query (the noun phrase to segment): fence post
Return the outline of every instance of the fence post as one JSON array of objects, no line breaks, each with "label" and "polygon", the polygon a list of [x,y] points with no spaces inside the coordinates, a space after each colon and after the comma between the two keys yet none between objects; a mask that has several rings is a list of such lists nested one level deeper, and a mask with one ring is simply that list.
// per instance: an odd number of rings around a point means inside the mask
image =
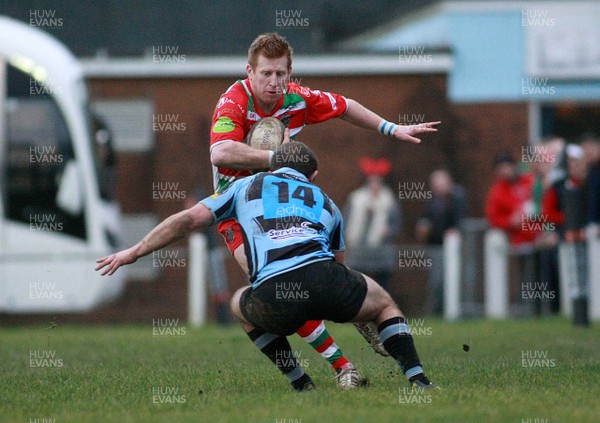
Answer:
[{"label": "fence post", "polygon": [[205,235],[200,233],[195,233],[190,236],[188,254],[189,261],[188,272],[188,319],[191,326],[196,327],[201,326],[205,323],[207,311],[206,309],[207,299],[207,240]]},{"label": "fence post", "polygon": [[571,289],[569,282],[570,277],[568,272],[573,271],[572,268],[569,252],[570,246],[563,242],[560,242],[558,249],[559,271],[560,306],[561,314],[569,318],[572,316],[573,308],[572,310]]},{"label": "fence post", "polygon": [[461,276],[461,234],[457,231],[450,231],[444,237],[444,309],[445,319],[451,321],[459,319],[461,314],[460,305],[461,298],[460,294],[461,284],[460,286]]},{"label": "fence post", "polygon": [[598,226],[594,225],[590,225],[587,230],[588,254],[588,278],[589,312],[590,320],[595,321],[600,320],[600,240],[598,237]]},{"label": "fence post", "polygon": [[485,309],[485,316],[491,318],[507,318],[509,305],[508,290],[508,243],[506,234],[502,231],[497,229],[491,229],[486,232],[484,241],[485,267],[484,295]]}]

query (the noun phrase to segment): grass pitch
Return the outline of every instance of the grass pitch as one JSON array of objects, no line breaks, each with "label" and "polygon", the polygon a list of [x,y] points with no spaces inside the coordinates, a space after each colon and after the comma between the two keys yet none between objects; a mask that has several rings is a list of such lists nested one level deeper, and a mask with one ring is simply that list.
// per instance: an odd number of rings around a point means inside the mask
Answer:
[{"label": "grass pitch", "polygon": [[316,422],[545,422],[600,422],[600,328],[598,324],[588,329],[574,328],[567,320],[551,319],[495,322],[476,320],[452,324],[426,318],[412,322],[417,347],[430,378],[442,386],[444,390],[430,393],[410,390],[396,363],[375,354],[351,326],[328,323],[328,328],[346,355],[371,381],[371,388],[343,392],[337,389],[330,366],[297,336],[290,337],[294,354],[319,387],[316,391],[299,394],[292,391],[285,378],[250,342],[240,328],[211,326],[194,330],[179,322],[170,329],[157,331],[152,325],[131,327],[111,326],[86,327],[70,326],[0,328],[0,422],[239,422],[303,423]]}]

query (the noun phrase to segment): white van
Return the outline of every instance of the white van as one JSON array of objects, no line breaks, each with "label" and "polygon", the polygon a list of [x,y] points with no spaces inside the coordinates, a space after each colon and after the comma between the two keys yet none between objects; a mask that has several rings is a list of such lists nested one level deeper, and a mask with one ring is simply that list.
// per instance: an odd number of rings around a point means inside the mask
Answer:
[{"label": "white van", "polygon": [[10,18],[0,17],[0,313],[30,313],[83,312],[115,299],[123,291],[126,272],[104,279],[94,270],[95,259],[116,250],[119,243],[119,211],[110,194],[114,187],[112,152],[109,140],[89,112],[82,68],[71,53],[57,40],[45,32]]}]

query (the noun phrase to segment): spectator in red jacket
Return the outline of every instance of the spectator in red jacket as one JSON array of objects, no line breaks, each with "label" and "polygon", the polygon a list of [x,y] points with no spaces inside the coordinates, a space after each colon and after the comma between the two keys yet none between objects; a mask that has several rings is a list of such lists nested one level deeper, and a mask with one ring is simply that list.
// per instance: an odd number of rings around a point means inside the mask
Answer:
[{"label": "spectator in red jacket", "polygon": [[491,227],[506,230],[511,246],[521,246],[533,243],[536,236],[536,231],[530,229],[528,222],[532,221],[533,211],[532,195],[533,179],[532,174],[518,174],[514,159],[509,152],[501,152],[495,159],[495,173],[496,179],[488,194],[486,204],[486,216]]}]

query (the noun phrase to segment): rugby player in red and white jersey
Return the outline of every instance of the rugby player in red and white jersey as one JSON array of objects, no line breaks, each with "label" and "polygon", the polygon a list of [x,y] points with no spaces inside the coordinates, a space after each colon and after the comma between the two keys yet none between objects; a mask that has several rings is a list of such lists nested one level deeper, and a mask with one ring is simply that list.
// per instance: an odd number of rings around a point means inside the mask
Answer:
[{"label": "rugby player in red and white jersey", "polygon": [[[251,45],[248,52],[247,79],[236,81],[220,98],[213,115],[210,138],[210,151],[213,167],[215,192],[219,193],[236,179],[251,175],[253,170],[268,168],[272,152],[252,148],[245,143],[246,137],[253,125],[262,118],[270,116],[280,119],[286,126],[286,141],[296,136],[305,125],[314,124],[338,117],[363,128],[372,129],[400,140],[415,143],[421,142],[415,136],[422,133],[436,132],[440,122],[430,122],[405,126],[388,122],[356,101],[337,94],[307,88],[289,81],[292,71],[292,49],[285,38],[276,33],[258,35]],[[322,321],[309,321],[297,333],[331,363],[338,375],[338,384],[342,387],[354,387],[365,383],[359,373],[343,355],[327,331]],[[241,230],[235,220],[219,223],[218,229],[236,260],[246,273],[248,269]],[[355,325],[378,353],[387,355],[379,340],[376,330],[368,326]]]}]

